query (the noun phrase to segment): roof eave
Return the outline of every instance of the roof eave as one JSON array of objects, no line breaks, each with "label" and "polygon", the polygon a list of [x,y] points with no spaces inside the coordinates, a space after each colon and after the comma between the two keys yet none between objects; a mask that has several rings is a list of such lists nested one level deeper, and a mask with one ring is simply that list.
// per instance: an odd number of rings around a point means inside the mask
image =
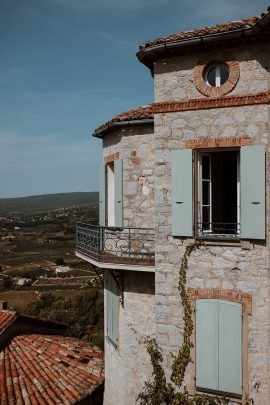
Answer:
[{"label": "roof eave", "polygon": [[208,34],[200,37],[181,40],[171,41],[166,43],[150,46],[140,50],[137,54],[139,61],[149,68],[153,74],[153,67],[154,61],[158,59],[164,55],[170,55],[168,54],[178,53],[184,50],[196,49],[200,46],[222,41],[233,41],[250,37],[262,31],[259,29],[265,27],[269,24],[270,14],[267,14],[264,19],[259,20],[252,28],[243,28],[232,31],[224,32],[220,33]]},{"label": "roof eave", "polygon": [[154,120],[154,118],[147,118],[149,119],[133,120],[128,120],[117,122],[113,122],[107,125],[103,128],[97,131],[97,129],[91,136],[102,139],[105,134],[113,129],[126,126],[146,125],[150,125],[153,124]]}]

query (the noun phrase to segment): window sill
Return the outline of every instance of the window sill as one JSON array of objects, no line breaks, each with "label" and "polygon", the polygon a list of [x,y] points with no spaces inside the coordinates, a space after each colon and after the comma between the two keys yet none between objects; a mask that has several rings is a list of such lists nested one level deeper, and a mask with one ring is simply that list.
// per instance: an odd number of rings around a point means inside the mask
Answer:
[{"label": "window sill", "polygon": [[240,239],[228,240],[213,240],[209,238],[210,239],[203,239],[198,236],[194,239],[202,241],[203,243],[204,244],[208,246],[224,246],[233,247],[238,246],[236,247],[241,247],[241,241]]},{"label": "window sill", "polygon": [[243,403],[243,397],[238,394],[227,393],[218,391],[210,390],[211,389],[196,388],[196,394],[199,395],[203,395],[203,394],[207,395],[211,397],[217,397],[221,399],[227,398],[231,400],[233,400],[234,403],[241,404]]}]

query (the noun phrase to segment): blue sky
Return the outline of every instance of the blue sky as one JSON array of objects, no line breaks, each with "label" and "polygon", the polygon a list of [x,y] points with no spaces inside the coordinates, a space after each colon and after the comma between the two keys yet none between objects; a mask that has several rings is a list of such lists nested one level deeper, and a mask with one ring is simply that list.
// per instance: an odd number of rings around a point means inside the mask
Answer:
[{"label": "blue sky", "polygon": [[101,157],[101,141],[89,136],[94,128],[116,114],[153,101],[153,81],[146,67],[139,63],[135,55],[139,44],[147,40],[182,31],[260,14],[269,4],[269,0],[177,0],[0,0],[0,198],[60,192],[83,191],[96,191],[98,187],[98,168]]}]

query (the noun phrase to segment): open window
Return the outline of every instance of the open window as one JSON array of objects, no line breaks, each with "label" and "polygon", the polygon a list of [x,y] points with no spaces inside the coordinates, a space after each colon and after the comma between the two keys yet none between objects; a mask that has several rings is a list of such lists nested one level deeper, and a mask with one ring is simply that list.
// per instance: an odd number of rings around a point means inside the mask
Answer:
[{"label": "open window", "polygon": [[215,239],[252,239],[265,240],[265,145],[255,145],[242,147],[237,149],[227,148],[216,148],[200,150],[183,149],[171,151],[172,165],[171,182],[172,192],[172,236],[193,237]]},{"label": "open window", "polygon": [[202,151],[197,151],[196,155],[197,163],[197,205],[198,207],[196,228],[198,236],[205,237],[209,236],[230,237],[240,237],[240,154],[239,150],[230,150],[224,151],[216,150],[208,152]]}]

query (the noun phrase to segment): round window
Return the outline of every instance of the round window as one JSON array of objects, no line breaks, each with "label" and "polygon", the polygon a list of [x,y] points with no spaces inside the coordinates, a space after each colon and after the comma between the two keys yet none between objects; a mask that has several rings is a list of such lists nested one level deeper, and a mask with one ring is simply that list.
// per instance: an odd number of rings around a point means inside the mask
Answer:
[{"label": "round window", "polygon": [[229,76],[229,68],[227,64],[223,62],[215,62],[205,67],[204,79],[207,85],[211,87],[218,87],[222,85],[228,80]]}]

